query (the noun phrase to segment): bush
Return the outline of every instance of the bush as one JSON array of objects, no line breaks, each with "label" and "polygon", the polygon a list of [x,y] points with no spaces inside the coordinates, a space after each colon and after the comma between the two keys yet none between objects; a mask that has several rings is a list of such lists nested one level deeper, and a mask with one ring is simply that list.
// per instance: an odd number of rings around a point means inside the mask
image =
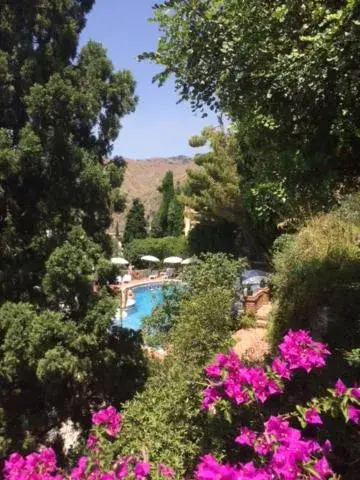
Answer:
[{"label": "bush", "polygon": [[253,328],[256,324],[256,319],[254,314],[252,313],[248,313],[246,314],[240,315],[240,328],[242,329],[246,329]]},{"label": "bush", "polygon": [[216,255],[207,255],[186,269],[184,277],[188,283],[182,299],[178,305],[172,327],[167,334],[170,346],[168,354],[162,366],[148,381],[145,389],[126,405],[123,433],[118,442],[118,450],[128,454],[139,450],[149,452],[149,459],[169,464],[177,470],[180,475],[193,468],[196,457],[206,448],[212,423],[199,409],[203,368],[215,352],[231,344],[231,335],[238,327],[237,318],[232,316],[231,309],[236,294],[235,281],[245,262],[237,262],[221,254]]},{"label": "bush", "polygon": [[[138,267],[144,266],[144,263],[140,259],[141,256],[146,255],[153,255],[161,259],[163,259],[169,256],[181,256],[183,257],[187,255],[187,241],[185,237],[165,237],[161,238],[153,238],[137,239],[124,246],[124,252],[125,258]],[[147,267],[148,263],[146,263]]]},{"label": "bush", "polygon": [[271,280],[273,285],[276,307],[273,317],[271,332],[272,341],[275,346],[288,328],[307,328],[318,338],[323,338],[332,347],[350,349],[358,346],[360,339],[360,250],[358,244],[359,228],[347,218],[343,219],[337,211],[313,219],[295,235],[277,243],[273,261],[275,272]]}]

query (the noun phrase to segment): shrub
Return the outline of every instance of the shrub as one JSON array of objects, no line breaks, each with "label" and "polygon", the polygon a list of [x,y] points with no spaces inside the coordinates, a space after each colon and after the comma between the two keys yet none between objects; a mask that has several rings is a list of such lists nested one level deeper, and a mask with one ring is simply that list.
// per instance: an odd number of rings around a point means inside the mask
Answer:
[{"label": "shrub", "polygon": [[118,450],[127,454],[141,450],[149,451],[149,459],[169,464],[181,474],[192,469],[196,458],[211,438],[209,432],[213,427],[213,421],[205,416],[199,409],[203,368],[215,352],[229,345],[231,341],[231,335],[238,327],[237,318],[232,316],[231,309],[236,294],[235,281],[244,263],[235,261],[223,254],[205,256],[200,260],[186,268],[183,278],[187,281],[182,300],[176,307],[178,310],[173,318],[173,324],[167,335],[170,346],[167,356],[162,366],[148,381],[144,390],[125,406],[125,418],[123,434],[118,441]]},{"label": "shrub", "polygon": [[253,328],[254,327],[256,323],[256,319],[254,314],[250,312],[246,314],[240,315],[240,328],[245,329]]},{"label": "shrub", "polygon": [[355,224],[346,219],[342,219],[337,211],[314,218],[293,237],[288,236],[277,244],[273,260],[275,272],[271,279],[275,295],[276,305],[271,328],[272,341],[275,346],[288,328],[308,328],[315,336],[325,339],[331,347],[344,348],[354,348],[359,345],[360,337],[360,250],[357,242],[359,230]]},{"label": "shrub", "polygon": [[185,237],[165,237],[161,238],[153,238],[137,239],[124,246],[124,254],[127,259],[137,267],[144,266],[144,263],[140,259],[141,256],[146,255],[153,255],[161,259],[170,256],[187,256],[187,241]]},{"label": "shrub", "polygon": [[[305,331],[289,331],[279,346],[279,352],[270,365],[256,368],[244,365],[234,352],[216,354],[212,364],[206,366],[207,387],[202,393],[203,399],[201,410],[211,412],[213,418],[222,417],[222,412],[226,412],[227,423],[233,428],[230,434],[232,444],[237,447],[233,460],[229,456],[229,451],[216,452],[216,444],[211,444],[214,432],[210,433],[210,445],[202,445],[206,453],[196,460],[196,470],[187,477],[199,480],[224,480],[228,479],[259,480],[308,480],[355,479],[358,473],[359,446],[357,440],[360,421],[360,387],[348,386],[340,379],[330,384],[325,396],[313,398],[307,403],[281,411],[281,396],[302,370],[307,377],[313,375],[313,371],[323,368],[330,353],[325,344],[316,341]],[[69,473],[58,467],[55,453],[50,447],[24,457],[15,452],[5,461],[4,480],[36,479],[41,480],[122,480],[132,479],[139,480],[184,478],[181,471],[176,464],[166,465],[160,459],[162,452],[153,454],[160,447],[157,442],[152,443],[150,452],[144,446],[126,455],[123,449],[119,449],[119,441],[126,432],[123,416],[110,406],[92,414],[92,428],[86,442],[86,450]],[[248,409],[255,405],[257,421],[251,418],[247,426],[233,415],[237,410]],[[178,442],[184,431],[169,432],[166,428],[161,432],[171,446],[175,443],[182,453],[185,444]],[[340,431],[333,430],[334,436],[329,438],[328,424],[335,420],[342,434],[346,434],[347,445],[339,444],[338,439]],[[273,414],[268,414],[266,404],[271,403],[270,397],[280,398]],[[184,400],[176,390],[173,394],[179,401]],[[187,405],[182,403],[183,409],[187,411]]]}]

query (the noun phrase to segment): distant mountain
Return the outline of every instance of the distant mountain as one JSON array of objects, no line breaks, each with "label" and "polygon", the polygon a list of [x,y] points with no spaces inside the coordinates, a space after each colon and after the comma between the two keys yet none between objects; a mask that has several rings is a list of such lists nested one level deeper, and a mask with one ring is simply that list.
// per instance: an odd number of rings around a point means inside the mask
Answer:
[{"label": "distant mountain", "polygon": [[157,190],[165,174],[169,170],[173,172],[175,183],[179,182],[182,184],[186,179],[186,170],[196,168],[192,158],[182,155],[177,156],[169,157],[165,158],[161,157],[155,157],[143,160],[126,159],[127,165],[124,181],[122,188],[127,197],[127,206],[126,211],[121,214],[114,214],[112,225],[109,230],[111,234],[115,234],[116,222],[118,222],[120,235],[122,234],[125,224],[126,214],[132,203],[132,199],[136,197],[140,198],[144,205],[147,219],[149,221],[160,206],[161,196]]}]

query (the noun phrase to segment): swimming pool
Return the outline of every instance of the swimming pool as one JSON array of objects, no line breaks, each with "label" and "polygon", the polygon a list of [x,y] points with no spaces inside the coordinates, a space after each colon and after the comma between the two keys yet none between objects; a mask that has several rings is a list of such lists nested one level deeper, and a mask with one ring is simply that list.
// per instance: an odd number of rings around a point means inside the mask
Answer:
[{"label": "swimming pool", "polygon": [[151,314],[151,313],[156,306],[163,304],[164,298],[162,288],[165,283],[159,283],[155,284],[150,284],[131,288],[133,292],[136,301],[135,305],[124,311],[122,320],[116,320],[114,324],[120,325],[126,328],[137,330],[141,328],[143,318]]}]

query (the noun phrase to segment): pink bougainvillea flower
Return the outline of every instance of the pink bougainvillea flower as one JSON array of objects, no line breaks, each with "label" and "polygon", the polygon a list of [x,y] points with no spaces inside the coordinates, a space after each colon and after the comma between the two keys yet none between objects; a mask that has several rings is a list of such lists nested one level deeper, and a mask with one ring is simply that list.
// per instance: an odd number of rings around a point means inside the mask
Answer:
[{"label": "pink bougainvillea flower", "polygon": [[92,421],[93,425],[104,425],[105,429],[109,436],[115,437],[119,431],[122,421],[122,416],[118,413],[114,407],[110,406],[105,409],[100,410],[92,415]]},{"label": "pink bougainvillea flower", "polygon": [[347,389],[346,384],[345,386],[344,382],[340,379],[339,378],[335,384],[335,390],[336,396],[340,397],[344,395],[346,393]]},{"label": "pink bougainvillea flower", "polygon": [[[201,457],[200,462],[197,467],[195,477],[198,480],[234,480],[240,478],[237,470],[229,465],[223,465],[218,462],[212,455],[208,454]],[[243,477],[244,479],[247,477]]]},{"label": "pink bougainvillea flower", "polygon": [[348,417],[350,421],[356,424],[359,424],[360,422],[360,409],[352,405],[349,405],[347,409]]},{"label": "pink bougainvillea flower", "polygon": [[280,377],[289,380],[291,377],[291,373],[286,362],[278,357],[276,357],[273,361],[271,367],[274,373]]},{"label": "pink bougainvillea flower", "polygon": [[78,459],[78,461],[77,466],[71,470],[70,476],[71,480],[82,480],[85,478],[85,474],[87,467],[89,459],[87,457],[83,456]]},{"label": "pink bougainvillea flower", "polygon": [[98,437],[96,435],[92,434],[90,434],[87,440],[86,445],[90,450],[94,449],[97,444],[98,440]]},{"label": "pink bougainvillea flower", "polygon": [[175,475],[175,471],[172,468],[160,463],[158,466],[159,473],[166,478],[171,480],[172,479],[173,479]]},{"label": "pink bougainvillea flower", "polygon": [[203,392],[203,394],[204,398],[202,402],[201,409],[206,410],[210,408],[214,403],[218,401],[221,397],[216,387],[207,387]]},{"label": "pink bougainvillea flower", "polygon": [[323,422],[317,410],[314,407],[309,409],[305,412],[305,421],[309,424],[319,424],[319,425],[323,424]]},{"label": "pink bougainvillea flower", "polygon": [[129,468],[129,464],[131,460],[131,457],[127,457],[117,461],[115,473],[117,479],[121,479],[125,478],[128,474]]},{"label": "pink bougainvillea flower", "polygon": [[318,474],[320,479],[325,479],[327,478],[334,473],[325,457],[322,457],[321,459],[317,461],[314,465],[314,469]]},{"label": "pink bougainvillea flower", "polygon": [[136,478],[140,480],[146,478],[150,471],[150,467],[149,463],[145,462],[137,462],[134,469],[134,473]]},{"label": "pink bougainvillea flower", "polygon": [[205,368],[205,372],[208,377],[212,377],[216,378],[221,376],[221,369],[218,365],[212,364],[211,364],[206,367]]},{"label": "pink bougainvillea flower", "polygon": [[350,393],[350,395],[353,399],[360,400],[360,388],[358,387],[353,387],[355,388],[351,388]]},{"label": "pink bougainvillea flower", "polygon": [[241,445],[244,445],[253,446],[255,442],[257,437],[257,432],[253,431],[246,427],[242,427],[240,430],[240,434],[235,438],[235,442]]}]

